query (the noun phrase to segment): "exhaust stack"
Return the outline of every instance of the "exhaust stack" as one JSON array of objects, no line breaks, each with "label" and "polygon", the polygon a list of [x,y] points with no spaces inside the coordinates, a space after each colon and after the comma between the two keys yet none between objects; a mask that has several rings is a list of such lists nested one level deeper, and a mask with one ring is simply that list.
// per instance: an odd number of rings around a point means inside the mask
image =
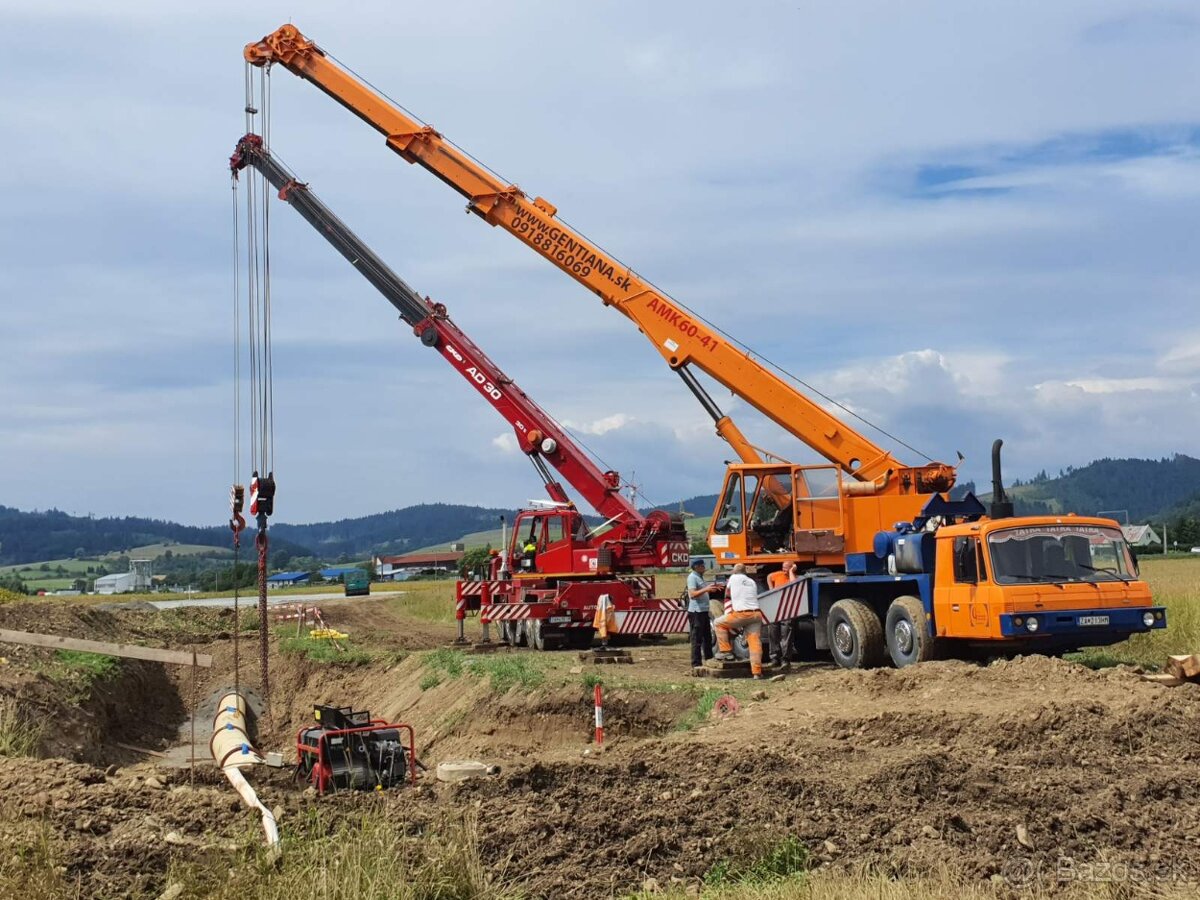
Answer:
[{"label": "exhaust stack", "polygon": [[992,500],[990,514],[990,518],[997,519],[1012,517],[1014,513],[1014,505],[1005,492],[1002,479],[1001,464],[1001,450],[1003,443],[1003,439],[995,439],[992,448]]}]

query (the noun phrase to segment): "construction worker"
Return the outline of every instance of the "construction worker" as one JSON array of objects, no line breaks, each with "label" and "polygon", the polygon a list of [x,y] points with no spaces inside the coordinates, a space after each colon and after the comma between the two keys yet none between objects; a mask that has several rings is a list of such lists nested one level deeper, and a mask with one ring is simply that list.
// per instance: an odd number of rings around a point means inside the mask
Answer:
[{"label": "construction worker", "polygon": [[[793,620],[771,622],[768,628],[768,640],[771,668],[790,668],[792,652]],[[768,577],[768,586],[773,590],[799,578],[796,561],[789,560],[784,563],[782,570],[771,573]]]},{"label": "construction worker", "polygon": [[716,620],[715,627],[718,644],[716,659],[730,661],[736,659],[732,653],[731,630],[740,630],[744,632],[749,649],[752,675],[757,680],[763,679],[761,632],[762,619],[757,597],[757,587],[754,580],[747,575],[744,563],[735,565],[727,584],[733,610]]},{"label": "construction worker", "polygon": [[718,585],[705,582],[704,577],[706,567],[703,559],[697,559],[692,562],[691,569],[687,579],[687,609],[690,632],[691,654],[691,664],[693,668],[700,667],[704,660],[711,659],[713,655],[711,640],[711,623],[709,605],[709,598],[713,592],[721,589]]},{"label": "construction worker", "polygon": [[534,565],[537,549],[536,541],[532,532],[523,545],[522,550],[523,557],[520,564],[522,569],[528,571],[534,571]]}]

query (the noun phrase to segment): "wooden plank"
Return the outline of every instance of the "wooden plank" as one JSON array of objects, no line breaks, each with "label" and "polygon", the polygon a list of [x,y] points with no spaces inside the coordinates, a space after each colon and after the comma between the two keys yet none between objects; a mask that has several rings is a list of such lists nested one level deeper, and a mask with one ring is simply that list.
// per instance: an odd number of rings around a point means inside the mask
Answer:
[{"label": "wooden plank", "polygon": [[132,751],[161,758],[166,758],[166,753],[121,742],[114,742],[116,746]]},{"label": "wooden plank", "polygon": [[93,641],[60,636],[0,629],[0,642],[13,643],[57,649],[65,649],[179,665],[196,665],[207,668],[212,666],[212,655],[143,647],[135,645]]},{"label": "wooden plank", "polygon": [[1184,682],[1175,676],[1167,673],[1161,674],[1144,674],[1141,676],[1143,680],[1149,682],[1171,687],[1178,686]]}]

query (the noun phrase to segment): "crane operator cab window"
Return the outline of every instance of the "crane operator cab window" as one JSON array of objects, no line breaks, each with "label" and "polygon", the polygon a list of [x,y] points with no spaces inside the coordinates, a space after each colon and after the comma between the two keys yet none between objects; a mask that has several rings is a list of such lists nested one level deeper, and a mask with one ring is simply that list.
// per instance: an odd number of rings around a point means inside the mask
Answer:
[{"label": "crane operator cab window", "polygon": [[[755,490],[751,523],[756,551],[775,552],[787,547],[792,529],[792,507],[784,485],[777,476],[768,475],[762,478],[748,477],[746,481],[747,496],[751,496],[752,484]],[[776,499],[776,495],[787,499],[782,503]]]},{"label": "crane operator cab window", "polygon": [[546,517],[542,544],[540,549],[544,551],[550,547],[561,542],[564,538],[566,531],[564,525],[564,517],[559,515]]},{"label": "crane operator cab window", "polygon": [[729,476],[724,494],[713,529],[716,534],[741,534],[743,513],[742,505],[741,474],[734,473]]}]

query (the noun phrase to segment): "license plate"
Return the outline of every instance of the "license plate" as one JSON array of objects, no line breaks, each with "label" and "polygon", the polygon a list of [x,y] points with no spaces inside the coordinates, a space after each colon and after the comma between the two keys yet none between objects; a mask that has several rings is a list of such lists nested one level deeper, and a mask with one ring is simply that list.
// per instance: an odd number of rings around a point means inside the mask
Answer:
[{"label": "license plate", "polygon": [[1096,615],[1092,616],[1080,616],[1077,623],[1081,626],[1101,626],[1110,624],[1110,617],[1106,615]]},{"label": "license plate", "polygon": [[559,616],[555,617],[550,617],[546,620],[548,624],[566,624],[570,623],[571,619],[569,616]]}]

